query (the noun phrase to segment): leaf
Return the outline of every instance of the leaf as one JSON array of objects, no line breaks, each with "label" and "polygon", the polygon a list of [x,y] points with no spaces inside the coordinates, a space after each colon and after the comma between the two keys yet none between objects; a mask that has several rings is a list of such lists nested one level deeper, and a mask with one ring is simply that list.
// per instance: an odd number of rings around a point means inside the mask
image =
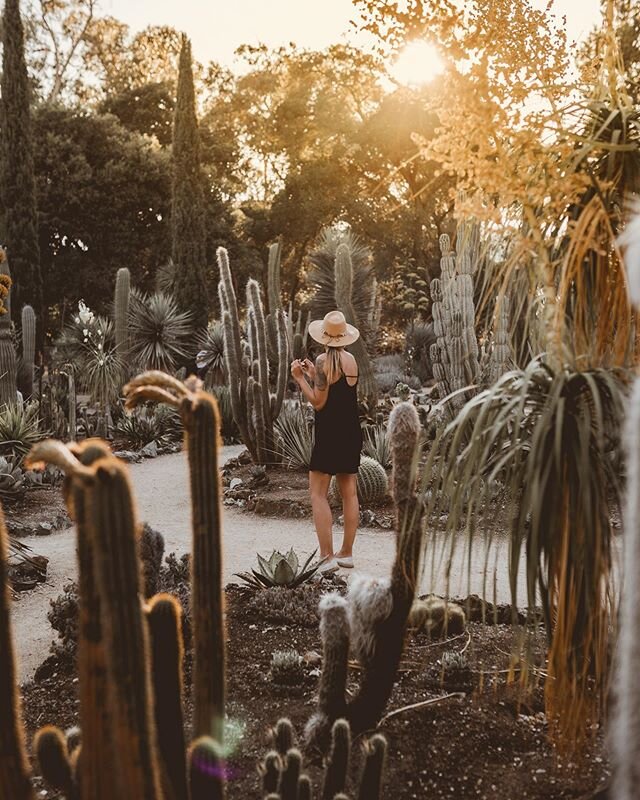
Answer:
[{"label": "leaf", "polygon": [[276,584],[282,586],[291,584],[295,578],[295,574],[287,560],[283,557],[278,563],[274,572],[274,580]]}]

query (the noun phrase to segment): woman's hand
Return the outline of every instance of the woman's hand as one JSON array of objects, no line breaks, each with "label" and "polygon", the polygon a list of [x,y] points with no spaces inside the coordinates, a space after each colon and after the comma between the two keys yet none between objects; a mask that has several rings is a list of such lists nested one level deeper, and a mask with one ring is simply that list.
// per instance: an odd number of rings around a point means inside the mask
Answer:
[{"label": "woman's hand", "polygon": [[316,373],[316,368],[314,364],[309,359],[305,359],[305,360],[301,362],[302,369],[304,373],[310,380],[314,381]]},{"label": "woman's hand", "polygon": [[291,374],[294,379],[298,382],[302,380],[304,372],[302,363],[299,359],[295,359],[291,365]]}]

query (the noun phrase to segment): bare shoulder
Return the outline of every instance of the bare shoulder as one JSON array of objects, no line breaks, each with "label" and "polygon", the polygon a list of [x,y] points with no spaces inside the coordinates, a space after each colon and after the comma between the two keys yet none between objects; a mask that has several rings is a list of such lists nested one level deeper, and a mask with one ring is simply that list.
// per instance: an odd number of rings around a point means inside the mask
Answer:
[{"label": "bare shoulder", "polygon": [[316,366],[321,366],[325,364],[326,360],[326,352],[325,354],[324,352],[319,354],[316,358],[315,362]]},{"label": "bare shoulder", "polygon": [[357,362],[355,358],[350,352],[344,351],[342,355],[342,361],[343,371],[347,374],[355,376],[358,375],[358,366]]}]

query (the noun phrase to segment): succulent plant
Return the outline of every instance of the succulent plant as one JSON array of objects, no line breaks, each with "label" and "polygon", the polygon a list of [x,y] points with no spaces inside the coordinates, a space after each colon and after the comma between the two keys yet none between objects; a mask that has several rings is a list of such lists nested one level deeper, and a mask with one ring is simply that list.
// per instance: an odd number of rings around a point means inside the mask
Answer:
[{"label": "succulent plant", "polygon": [[[368,506],[382,503],[388,495],[389,481],[384,467],[374,458],[367,456],[361,456],[360,465],[357,476],[357,487],[358,497],[361,503]],[[334,504],[340,501],[341,497],[338,483],[335,476],[331,480],[329,490],[330,501]]]},{"label": "succulent plant", "polygon": [[301,684],[304,678],[304,662],[302,657],[298,651],[294,649],[273,651],[272,655],[270,669],[270,673],[273,683],[284,686],[297,686]]},{"label": "succulent plant", "polygon": [[23,496],[26,489],[24,473],[20,466],[13,461],[15,460],[0,457],[0,498],[4,501],[16,500]]},{"label": "succulent plant", "polygon": [[267,560],[258,553],[257,556],[259,571],[252,569],[250,573],[236,573],[237,576],[250,585],[260,589],[278,586],[282,587],[295,588],[309,580],[315,575],[322,561],[311,565],[317,553],[317,549],[312,553],[301,568],[298,557],[293,548],[285,555],[275,549]]}]

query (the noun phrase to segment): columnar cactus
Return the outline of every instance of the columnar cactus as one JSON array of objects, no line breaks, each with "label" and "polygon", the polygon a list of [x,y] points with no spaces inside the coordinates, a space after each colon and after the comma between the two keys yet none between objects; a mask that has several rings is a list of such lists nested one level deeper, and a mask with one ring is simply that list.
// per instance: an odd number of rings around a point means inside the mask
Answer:
[{"label": "columnar cactus", "polygon": [[0,660],[0,737],[0,797],[15,800],[35,800],[35,795],[30,782],[30,773],[20,714],[20,706],[15,655],[11,633],[10,602],[10,591],[8,577],[8,536],[2,510],[0,507],[0,652],[2,656]]},{"label": "columnar cactus", "polygon": [[275,393],[270,390],[271,377],[267,348],[267,335],[265,318],[259,284],[251,279],[247,285],[247,329],[248,343],[243,345],[237,301],[231,277],[227,251],[220,247],[217,254],[220,271],[219,295],[223,322],[225,361],[230,383],[230,393],[233,415],[243,440],[256,463],[271,463],[277,460],[274,433],[274,423],[280,413],[286,390],[289,368],[289,351],[285,319],[281,307],[274,312],[277,335],[277,371]]},{"label": "columnar cactus", "polygon": [[130,295],[130,273],[128,269],[123,267],[118,270],[116,277],[114,305],[115,331],[115,339],[117,350],[122,358],[129,348],[129,331],[128,326]]},{"label": "columnar cactus", "polygon": [[509,331],[510,313],[510,300],[508,294],[496,300],[496,308],[493,341],[487,371],[486,382],[490,385],[494,383],[513,366],[513,356]]},{"label": "columnar cactus", "polygon": [[12,282],[6,252],[0,247],[0,299],[3,303],[0,307],[0,407],[6,405],[15,405],[17,398],[17,374],[16,355],[11,336],[11,288]]},{"label": "columnar cactus", "polygon": [[300,310],[294,312],[292,301],[289,301],[286,317],[287,336],[291,347],[293,358],[298,359],[304,359],[306,356],[306,351],[308,339],[308,330],[311,317],[310,312],[304,313]]},{"label": "columnar cactus", "polygon": [[[266,800],[310,800],[313,795],[311,781],[302,771],[303,766],[300,751],[296,748],[293,734],[285,751],[276,747],[272,734],[273,751],[269,752],[259,768],[262,793]],[[330,728],[325,772],[320,796],[321,800],[348,800],[346,789],[351,741],[351,729],[346,719],[338,719]],[[384,736],[377,734],[364,743],[365,760],[357,789],[358,800],[381,800],[383,771],[387,745]],[[291,724],[288,720],[280,720],[278,726],[285,726],[293,732]]]},{"label": "columnar cactus", "polygon": [[[415,596],[420,558],[424,502],[416,489],[417,459],[420,423],[416,409],[410,402],[397,404],[389,417],[389,434],[393,466],[392,493],[396,509],[396,552],[390,578],[385,580],[360,576],[351,583],[346,600],[351,648],[362,663],[362,677],[359,691],[346,705],[346,717],[355,735],[376,726],[391,693],[401,656],[409,612]],[[320,605],[323,646],[325,654],[319,707],[307,725],[307,740],[322,748],[326,745],[329,727],[336,718],[322,697],[332,697],[332,708],[341,707],[336,697],[344,696],[346,688],[346,675],[340,667],[344,658],[344,643],[342,638],[332,635],[340,619],[342,604],[336,599],[330,602],[325,598]]]},{"label": "columnar cactus", "polygon": [[25,305],[22,310],[21,317],[22,341],[22,357],[24,365],[24,387],[26,398],[33,396],[33,384],[35,369],[36,327],[36,317],[34,309],[29,305]]},{"label": "columnar cactus", "polygon": [[465,402],[464,392],[459,391],[479,380],[478,344],[475,332],[475,316],[473,275],[477,268],[479,243],[479,227],[476,223],[459,222],[456,235],[456,250],[452,252],[450,239],[447,234],[441,235],[439,241],[441,253],[441,278],[431,281],[432,314],[437,341],[430,350],[437,386],[438,395],[442,399],[456,392],[450,403],[452,411],[459,409]]},{"label": "columnar cactus", "polygon": [[[350,250],[348,245],[343,243],[339,245],[336,251],[335,266],[335,296],[336,306],[344,315],[348,323],[357,326],[362,324],[358,319],[352,302],[353,284],[353,268]],[[370,358],[362,337],[349,346],[358,363],[359,376],[358,389],[360,397],[366,401],[370,408],[374,408],[377,400],[377,386]]]}]

